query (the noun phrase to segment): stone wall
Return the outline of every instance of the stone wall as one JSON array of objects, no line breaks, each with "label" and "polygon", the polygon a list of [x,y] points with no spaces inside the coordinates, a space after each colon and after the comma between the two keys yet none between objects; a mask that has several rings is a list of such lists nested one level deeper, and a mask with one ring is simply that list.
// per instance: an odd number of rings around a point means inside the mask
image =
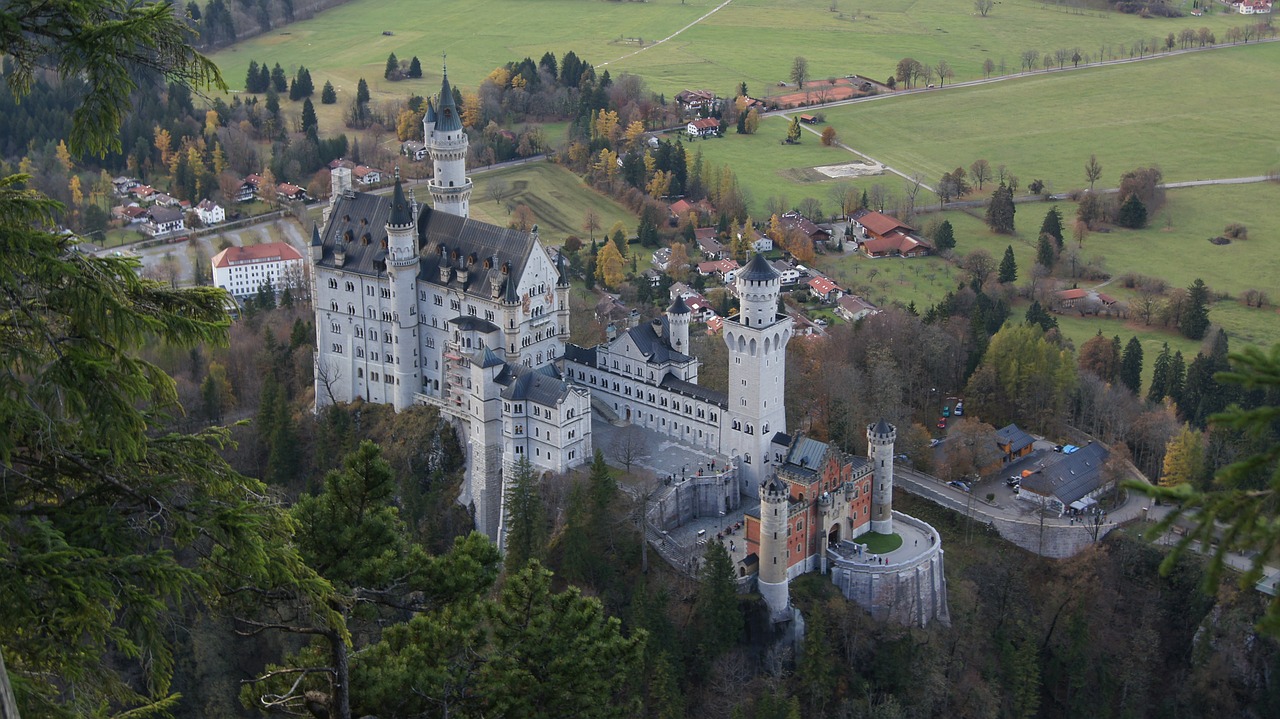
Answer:
[{"label": "stone wall", "polygon": [[927,523],[896,511],[892,520],[917,528],[931,537],[930,546],[908,561],[885,565],[870,565],[845,561],[837,552],[830,552],[832,581],[849,600],[857,602],[879,621],[890,620],[906,625],[925,626],[934,621],[950,626],[944,569],[944,555],[938,533]]},{"label": "stone wall", "polygon": [[741,500],[736,481],[736,469],[725,473],[691,477],[668,488],[666,492],[654,500],[656,507],[655,525],[664,530],[675,529],[697,518],[712,517],[737,510]]}]

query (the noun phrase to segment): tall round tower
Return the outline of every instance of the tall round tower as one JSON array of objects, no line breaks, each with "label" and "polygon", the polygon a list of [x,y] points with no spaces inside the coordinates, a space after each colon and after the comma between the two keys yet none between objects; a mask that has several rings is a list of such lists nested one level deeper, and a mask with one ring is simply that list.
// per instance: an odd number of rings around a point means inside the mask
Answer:
[{"label": "tall round tower", "polygon": [[873,467],[872,500],[871,509],[871,531],[882,534],[893,534],[892,507],[894,445],[896,437],[896,428],[881,418],[876,424],[868,426],[867,433],[869,454]]},{"label": "tall round tower", "polygon": [[388,360],[394,362],[394,376],[396,383],[393,393],[393,404],[397,413],[413,405],[413,394],[421,388],[416,313],[412,311],[416,302],[416,282],[419,270],[419,258],[416,220],[413,213],[413,205],[406,197],[397,167],[391,206],[387,223],[387,272],[392,291],[393,327],[395,355]]},{"label": "tall round tower", "polygon": [[688,355],[690,351],[689,346],[689,326],[692,314],[690,309],[679,295],[666,310],[671,347],[678,352]]},{"label": "tall round tower", "polygon": [[789,619],[789,598],[787,548],[787,534],[789,507],[789,491],[787,485],[775,476],[759,486],[760,510],[759,565],[757,582],[759,591],[769,609],[771,619],[776,622]]},{"label": "tall round tower", "polygon": [[433,160],[434,177],[428,182],[433,201],[434,209],[463,217],[468,217],[472,182],[466,175],[465,164],[469,143],[445,70],[438,103],[430,107],[424,121],[424,142]]},{"label": "tall round tower", "polygon": [[745,493],[753,493],[769,474],[769,448],[773,435],[787,432],[784,394],[785,350],[792,331],[791,318],[777,311],[781,275],[759,253],[735,277],[740,303],[740,313],[724,322],[722,335],[729,352],[729,405],[722,416],[722,442],[729,454],[740,461],[739,472]]}]

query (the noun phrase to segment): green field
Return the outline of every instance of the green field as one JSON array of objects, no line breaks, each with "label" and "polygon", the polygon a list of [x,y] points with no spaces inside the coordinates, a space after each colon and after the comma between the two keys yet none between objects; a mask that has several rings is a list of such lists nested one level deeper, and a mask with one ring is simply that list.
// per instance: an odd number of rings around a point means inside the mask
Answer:
[{"label": "green field", "polygon": [[[984,157],[994,167],[1004,164],[1020,178],[1023,187],[1035,177],[1047,181],[1050,191],[1061,192],[1087,185],[1082,166],[1095,153],[1104,168],[1099,187],[1116,187],[1121,173],[1139,166],[1159,165],[1167,182],[1261,175],[1280,167],[1280,139],[1272,130],[1273,119],[1280,113],[1280,94],[1261,90],[1274,84],[1276,68],[1280,68],[1280,43],[1266,43],[1133,64],[1016,79],[986,85],[890,98],[826,110],[828,120],[846,143],[903,172],[922,172],[931,185],[945,172]],[[1219,119],[1227,107],[1230,120]]]},{"label": "green field", "polygon": [[[582,227],[587,209],[595,210],[605,231],[620,220],[631,233],[638,221],[625,207],[588,187],[580,178],[561,166],[544,161],[477,174],[471,202],[471,218],[505,226],[510,221],[505,205],[526,204],[533,211],[543,242],[549,245],[560,244],[569,235],[587,236]],[[514,191],[500,203],[488,199],[487,186],[494,181],[504,183]]]},{"label": "green field", "polygon": [[[988,18],[976,16],[971,0],[875,0],[859,2],[823,0],[736,0],[667,42],[653,44],[694,22],[720,4],[719,0],[655,0],[643,3],[590,0],[440,0],[430,3],[357,0],[238,44],[213,56],[235,88],[241,86],[249,59],[310,68],[317,88],[329,79],[349,94],[360,76],[368,79],[376,100],[438,89],[440,56],[448,52],[452,78],[464,88],[473,88],[496,66],[528,55],[536,59],[549,50],[559,56],[570,50],[614,74],[630,72],[644,76],[653,90],[670,95],[686,87],[708,87],[723,93],[744,80],[756,94],[787,78],[794,56],[808,57],[812,79],[856,73],[887,79],[901,57],[912,56],[929,65],[945,59],[954,69],[957,80],[982,77],[982,62],[989,58],[1015,72],[1024,49],[1079,48],[1082,55],[1124,55],[1134,42],[1205,25],[1222,38],[1226,28],[1253,20],[1232,14],[1167,20],[1144,20],[1136,16],[1093,11],[1076,15],[1033,0],[1007,0],[996,5]],[[427,74],[422,80],[388,84],[382,80],[382,68],[390,52],[403,59],[418,55]]]}]

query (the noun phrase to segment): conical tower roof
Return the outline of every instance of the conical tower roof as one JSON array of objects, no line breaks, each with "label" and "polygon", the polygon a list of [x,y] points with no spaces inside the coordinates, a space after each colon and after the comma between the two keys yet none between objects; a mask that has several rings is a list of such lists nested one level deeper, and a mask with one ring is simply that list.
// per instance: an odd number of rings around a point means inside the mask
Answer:
[{"label": "conical tower roof", "polygon": [[690,314],[691,310],[684,301],[681,295],[677,294],[676,298],[667,309],[667,313],[672,314]]},{"label": "conical tower roof", "polygon": [[880,435],[886,435],[892,433],[893,429],[882,416],[873,428],[873,433]]},{"label": "conical tower roof", "polygon": [[460,117],[447,76],[446,70],[442,82],[442,87],[439,99],[439,106],[436,111],[436,130],[445,132],[458,131],[462,129]]},{"label": "conical tower roof", "polygon": [[409,227],[414,223],[412,205],[408,200],[403,189],[403,184],[397,168],[388,224],[388,227]]},{"label": "conical tower roof", "polygon": [[750,281],[764,282],[773,280],[780,277],[780,273],[768,263],[761,253],[756,253],[752,259],[744,269],[739,273],[738,277],[745,280]]},{"label": "conical tower roof", "polygon": [[317,247],[322,245],[322,241],[320,233],[318,227],[318,225],[313,223],[313,231],[311,241],[311,246]]}]

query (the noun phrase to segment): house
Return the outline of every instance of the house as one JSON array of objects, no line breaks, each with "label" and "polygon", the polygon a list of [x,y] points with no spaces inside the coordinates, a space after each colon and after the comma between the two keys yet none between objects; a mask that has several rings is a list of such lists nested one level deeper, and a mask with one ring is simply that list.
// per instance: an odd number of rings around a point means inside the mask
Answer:
[{"label": "house", "polygon": [[861,251],[869,258],[894,257],[916,257],[930,254],[933,248],[928,242],[918,235],[915,229],[890,216],[868,210],[860,210],[851,217],[853,236]]},{"label": "house", "polygon": [[800,276],[799,270],[787,263],[781,260],[775,260],[772,265],[780,274],[779,282],[781,286],[795,285],[798,281]]},{"label": "house", "polygon": [[179,200],[164,192],[155,192],[150,198],[154,205],[165,207],[177,207],[181,204]]},{"label": "house", "polygon": [[408,157],[414,161],[423,161],[428,157],[429,153],[424,143],[418,141],[410,140],[402,143],[400,153]]},{"label": "house", "polygon": [[146,213],[146,218],[143,222],[143,231],[153,237],[185,230],[185,222],[182,212],[176,208],[162,207],[153,207]]},{"label": "house", "polygon": [[807,124],[817,124],[818,122],[817,117],[811,114],[800,114],[799,117],[799,122]]},{"label": "house", "polygon": [[[1018,492],[1018,498],[1054,512],[1061,516],[1069,508],[1082,510],[1095,503],[1097,497],[1114,488],[1114,481],[1108,479],[1104,470],[1109,451],[1099,443],[1090,443],[1074,453],[1058,455],[1047,452],[1042,466],[1024,473]],[[1051,461],[1053,457],[1058,457],[1058,462]]]},{"label": "house", "polygon": [[330,161],[327,166],[331,171],[337,169],[342,168],[352,170],[356,167],[355,163],[349,160],[341,158]]},{"label": "house", "polygon": [[681,108],[687,112],[692,112],[707,109],[712,109],[716,103],[716,96],[714,92],[705,89],[693,90],[685,89],[675,95],[674,100]]},{"label": "house", "polygon": [[116,194],[123,197],[129,195],[131,189],[140,185],[140,181],[134,178],[123,176],[118,176],[112,180],[113,187]]},{"label": "house", "polygon": [[303,259],[301,254],[287,242],[275,242],[242,247],[235,246],[224,249],[211,259],[214,285],[225,290],[235,297],[243,297],[254,294],[265,284],[275,293],[303,280]]},{"label": "house", "polygon": [[691,138],[706,137],[714,137],[719,135],[720,127],[719,121],[715,118],[702,118],[689,122],[686,128],[687,133]]},{"label": "house", "polygon": [[705,259],[712,260],[716,260],[723,259],[726,251],[724,246],[717,237],[717,232],[715,228],[699,228],[695,230],[695,237],[700,251]]},{"label": "house", "polygon": [[662,248],[653,253],[652,262],[659,270],[665,271],[668,269],[671,253],[671,248]]},{"label": "house", "polygon": [[720,332],[723,327],[724,319],[718,316],[715,316],[706,321],[707,330],[707,334],[716,334]]},{"label": "house", "polygon": [[715,275],[719,275],[726,284],[732,283],[734,278],[739,268],[739,264],[735,261],[731,259],[720,260],[700,263],[697,266],[698,272],[705,277]]},{"label": "house", "polygon": [[1242,15],[1263,14],[1270,14],[1272,11],[1272,4],[1270,0],[1245,0],[1239,4],[1238,11]]},{"label": "house", "polygon": [[687,284],[682,282],[674,282],[669,289],[670,298],[673,302],[678,297],[685,299],[698,296],[697,292]]},{"label": "house", "polygon": [[809,280],[807,286],[812,294],[820,299],[824,302],[834,302],[842,296],[843,292],[833,281],[826,277],[822,276],[818,276]]},{"label": "house", "polygon": [[277,184],[277,197],[282,200],[303,201],[307,200],[307,195],[304,189],[291,183],[285,182]]},{"label": "house", "polygon": [[782,227],[789,231],[795,231],[805,235],[815,243],[826,243],[831,237],[831,231],[816,224],[797,211],[792,211],[783,214],[779,219]]},{"label": "house", "polygon": [[148,201],[158,192],[154,188],[148,185],[143,185],[139,184],[131,187],[129,193],[135,198],[141,201]]},{"label": "house", "polygon": [[1012,423],[996,431],[996,443],[1002,453],[1002,463],[1008,464],[1031,453],[1033,449],[1034,438],[1014,424]]},{"label": "house", "polygon": [[878,313],[879,309],[867,301],[855,295],[844,295],[837,300],[835,312],[848,322],[855,322],[865,317]]},{"label": "house", "polygon": [[651,287],[656,287],[661,284],[662,274],[654,269],[650,268],[643,271],[640,275],[648,282]]},{"label": "house", "polygon": [[699,295],[684,300],[685,304],[690,310],[692,320],[697,321],[706,322],[713,318],[718,316],[707,299]]},{"label": "house", "polygon": [[202,224],[206,226],[214,225],[225,221],[225,212],[224,208],[208,199],[204,199],[196,206],[195,211],[197,216]]},{"label": "house", "polygon": [[255,173],[245,177],[237,191],[235,199],[239,202],[248,202],[256,199],[259,188],[263,180],[261,176]]},{"label": "house", "polygon": [[353,178],[362,184],[367,185],[372,185],[382,181],[382,174],[380,170],[363,165],[357,165],[352,171]]}]

